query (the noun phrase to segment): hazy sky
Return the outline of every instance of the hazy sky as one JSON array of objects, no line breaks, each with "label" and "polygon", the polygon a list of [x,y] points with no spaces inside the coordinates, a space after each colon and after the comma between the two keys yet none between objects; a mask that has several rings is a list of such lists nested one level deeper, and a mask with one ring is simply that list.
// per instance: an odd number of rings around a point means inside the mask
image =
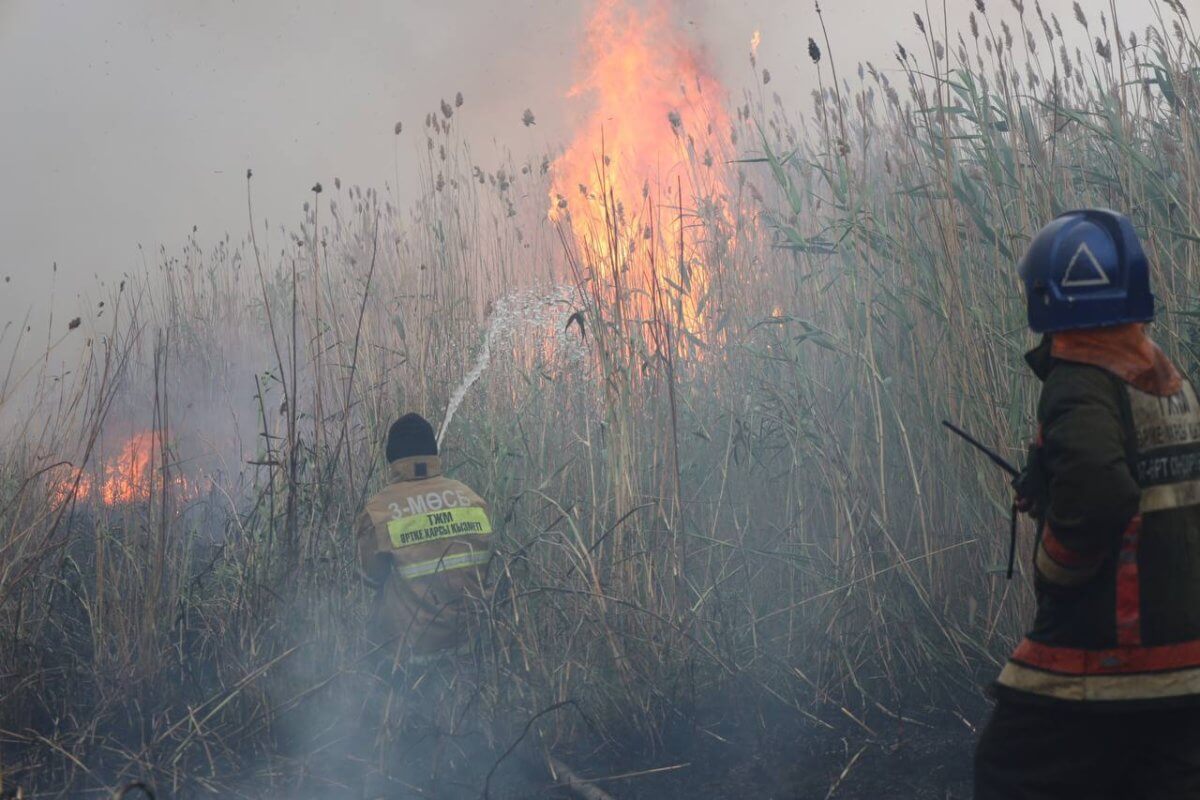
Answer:
[{"label": "hazy sky", "polygon": [[[244,171],[253,167],[257,215],[291,225],[317,180],[384,187],[399,169],[401,193],[413,178],[424,113],[461,90],[468,104],[456,118],[485,166],[506,147],[521,155],[560,144],[583,109],[566,102],[586,0],[421,0],[0,0],[0,289],[0,325],[48,302],[51,263],[59,264],[55,305],[61,315],[75,315],[77,293],[140,264],[139,242],[152,259],[160,244],[177,251],[195,224],[202,243],[247,232]],[[793,107],[805,106],[813,70],[803,50],[808,36],[818,34],[812,3],[807,0],[676,0],[681,21],[710,50],[718,73],[736,96],[754,79],[747,62],[748,42],[756,27],[764,33],[759,59]],[[838,61],[849,67],[862,57],[890,67],[896,39],[913,41],[912,2],[885,0],[826,0],[824,6]],[[1149,0],[1119,0],[1121,14],[1146,22]],[[1070,0],[1044,0],[1042,6],[1070,20]],[[952,0],[952,15],[964,19],[972,0]],[[1083,0],[1094,17],[1110,6],[1108,0]],[[532,107],[539,124],[522,127],[521,112]],[[395,138],[391,129],[399,119],[412,134]],[[1012,14],[1006,0],[990,0],[990,5]]]}]

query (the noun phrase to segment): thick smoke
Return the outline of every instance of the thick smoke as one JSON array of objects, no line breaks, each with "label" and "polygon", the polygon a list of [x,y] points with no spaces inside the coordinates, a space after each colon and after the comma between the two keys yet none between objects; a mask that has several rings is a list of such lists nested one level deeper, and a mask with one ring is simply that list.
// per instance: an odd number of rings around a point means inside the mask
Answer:
[{"label": "thick smoke", "polygon": [[[174,252],[193,231],[206,246],[246,230],[244,169],[256,169],[259,218],[290,223],[312,182],[339,176],[348,183],[377,187],[400,205],[414,199],[423,145],[417,134],[424,111],[461,91],[472,105],[462,120],[483,161],[510,149],[518,159],[562,145],[587,110],[567,103],[586,5],[554,2],[438,4],[370,0],[310,5],[302,12],[283,0],[246,4],[161,5],[135,0],[72,9],[31,0],[4,3],[0,28],[0,91],[9,103],[0,167],[7,189],[0,196],[0,327],[20,324],[29,309],[34,331],[43,332],[54,307],[56,334],[98,294],[98,280],[111,284],[155,258],[160,245]],[[817,84],[801,45],[820,30],[813,6],[772,0],[677,0],[671,13],[682,29],[711,55],[718,78],[731,89],[800,98]],[[873,59],[887,70],[896,39],[912,45],[917,37],[909,5],[873,0],[825,4],[824,12],[843,79],[851,76],[858,60]],[[768,86],[747,59],[753,31],[765,31],[757,62],[773,74]],[[1121,9],[1130,31],[1150,23],[1149,3]],[[1046,0],[1043,10],[1071,19],[1071,0]],[[969,2],[951,10],[950,31],[962,28]],[[14,335],[0,337],[0,363],[6,363]],[[534,111],[536,125],[521,124],[526,108]]]}]

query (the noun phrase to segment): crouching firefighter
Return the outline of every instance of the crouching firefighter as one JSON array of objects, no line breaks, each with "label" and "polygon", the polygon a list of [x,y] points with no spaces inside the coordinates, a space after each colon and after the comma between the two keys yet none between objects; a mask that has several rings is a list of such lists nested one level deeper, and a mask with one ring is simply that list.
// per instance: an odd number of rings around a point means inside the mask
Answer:
[{"label": "crouching firefighter", "polygon": [[1109,210],[1085,210],[1062,214],[1037,234],[1019,268],[1027,296],[1029,328],[1044,335],[1041,344],[1025,358],[1043,384],[1038,409],[1039,433],[1018,501],[1039,522],[1033,570],[1038,611],[1031,630],[1012,655],[994,687],[997,704],[976,748],[975,800],[1200,799],[1200,406],[1195,389],[1148,337],[1145,328],[1155,315],[1146,257],[1129,219]]},{"label": "crouching firefighter", "polygon": [[394,423],[389,430],[386,448],[391,482],[368,501],[358,521],[357,540],[362,570],[377,589],[375,603],[368,623],[370,639],[392,654],[397,664],[462,648],[468,640],[465,595],[479,596],[484,568],[491,556],[490,539],[492,528],[484,501],[467,485],[443,476],[432,426],[419,415],[410,412]]},{"label": "crouching firefighter", "polygon": [[[357,523],[357,544],[362,570],[376,592],[368,623],[368,637],[380,654],[378,674],[387,697],[367,702],[365,728],[376,740],[382,763],[376,779],[402,771],[410,782],[435,778],[445,741],[453,736],[462,716],[456,708],[463,699],[461,662],[470,638],[470,600],[480,597],[487,563],[490,559],[492,527],[484,501],[468,486],[443,475],[433,428],[423,417],[409,413],[397,420],[389,430],[386,446],[391,481],[368,501]],[[405,762],[418,761],[425,774],[416,774]],[[369,797],[388,793],[367,789]],[[433,742],[434,753],[423,752]]]}]

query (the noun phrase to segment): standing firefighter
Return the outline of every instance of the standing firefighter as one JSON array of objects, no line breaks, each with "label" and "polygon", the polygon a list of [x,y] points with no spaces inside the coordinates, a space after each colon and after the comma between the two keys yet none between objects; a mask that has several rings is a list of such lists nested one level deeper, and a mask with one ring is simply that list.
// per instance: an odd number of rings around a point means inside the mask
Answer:
[{"label": "standing firefighter", "polygon": [[1031,631],[1010,658],[994,687],[998,705],[979,742],[976,758],[976,800],[1200,799],[1200,485],[1200,406],[1195,389],[1146,335],[1145,326],[1155,316],[1146,258],[1129,219],[1109,210],[1085,210],[1060,215],[1037,235],[1021,265],[1031,330],[1046,335],[1026,359],[1043,384],[1038,410],[1039,434],[1018,502],[1039,520],[1035,557],[1036,617]]},{"label": "standing firefighter", "polygon": [[369,580],[378,588],[369,624],[370,639],[393,657],[396,666],[459,649],[467,643],[466,595],[478,596],[486,563],[489,559],[491,526],[483,500],[465,484],[443,476],[433,429],[421,415],[409,413],[390,427],[386,448],[392,482],[368,501],[358,523],[357,538],[361,565]]}]

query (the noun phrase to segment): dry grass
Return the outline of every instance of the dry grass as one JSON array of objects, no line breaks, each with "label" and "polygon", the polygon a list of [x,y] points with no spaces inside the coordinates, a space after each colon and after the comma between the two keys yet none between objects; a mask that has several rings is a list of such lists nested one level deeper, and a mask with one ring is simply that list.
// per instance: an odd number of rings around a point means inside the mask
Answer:
[{"label": "dry grass", "polygon": [[[0,401],[7,428],[0,468],[0,730],[5,778],[53,795],[147,779],[169,793],[296,789],[314,734],[305,709],[352,717],[363,700],[369,654],[360,634],[368,595],[354,567],[350,529],[359,504],[382,480],[380,433],[400,409],[418,409],[438,421],[450,392],[470,366],[489,305],[513,287],[569,278],[579,298],[553,328],[519,328],[458,415],[447,438],[449,467],[492,501],[501,530],[489,593],[478,614],[482,640],[472,714],[497,758],[534,716],[541,743],[654,741],[717,696],[754,696],[813,720],[902,714],[920,705],[969,710],[1028,615],[1027,580],[1002,580],[1007,490],[1001,477],[940,432],[936,421],[950,416],[1019,457],[1036,388],[1019,364],[1026,337],[1013,264],[1032,230],[1058,210],[1101,203],[1128,210],[1147,237],[1164,312],[1157,336],[1194,373],[1197,261],[1197,40],[1181,7],[1165,3],[1158,27],[1117,41],[1093,19],[1094,49],[1077,55],[1050,18],[977,16],[971,32],[900,55],[899,81],[868,65],[820,92],[803,120],[749,98],[737,114],[738,162],[688,165],[713,192],[672,213],[667,195],[647,215],[678,213],[705,230],[707,282],[689,290],[671,253],[622,241],[619,226],[599,226],[610,247],[579,246],[543,220],[549,180],[540,163],[477,170],[444,112],[428,117],[424,200],[403,213],[372,191],[336,186],[314,194],[300,231],[266,230],[250,213],[252,239],[204,250],[196,241],[124,283],[37,371],[7,382]],[[155,462],[160,472],[210,476],[213,489],[181,500],[158,488],[148,502],[113,508],[54,500],[49,489],[63,459],[92,470],[132,428],[167,430]],[[631,259],[654,258],[652,286],[622,284]],[[78,366],[53,368],[64,347],[87,338]],[[695,307],[706,309],[703,327],[684,322]],[[561,328],[576,310],[584,325]]]}]

